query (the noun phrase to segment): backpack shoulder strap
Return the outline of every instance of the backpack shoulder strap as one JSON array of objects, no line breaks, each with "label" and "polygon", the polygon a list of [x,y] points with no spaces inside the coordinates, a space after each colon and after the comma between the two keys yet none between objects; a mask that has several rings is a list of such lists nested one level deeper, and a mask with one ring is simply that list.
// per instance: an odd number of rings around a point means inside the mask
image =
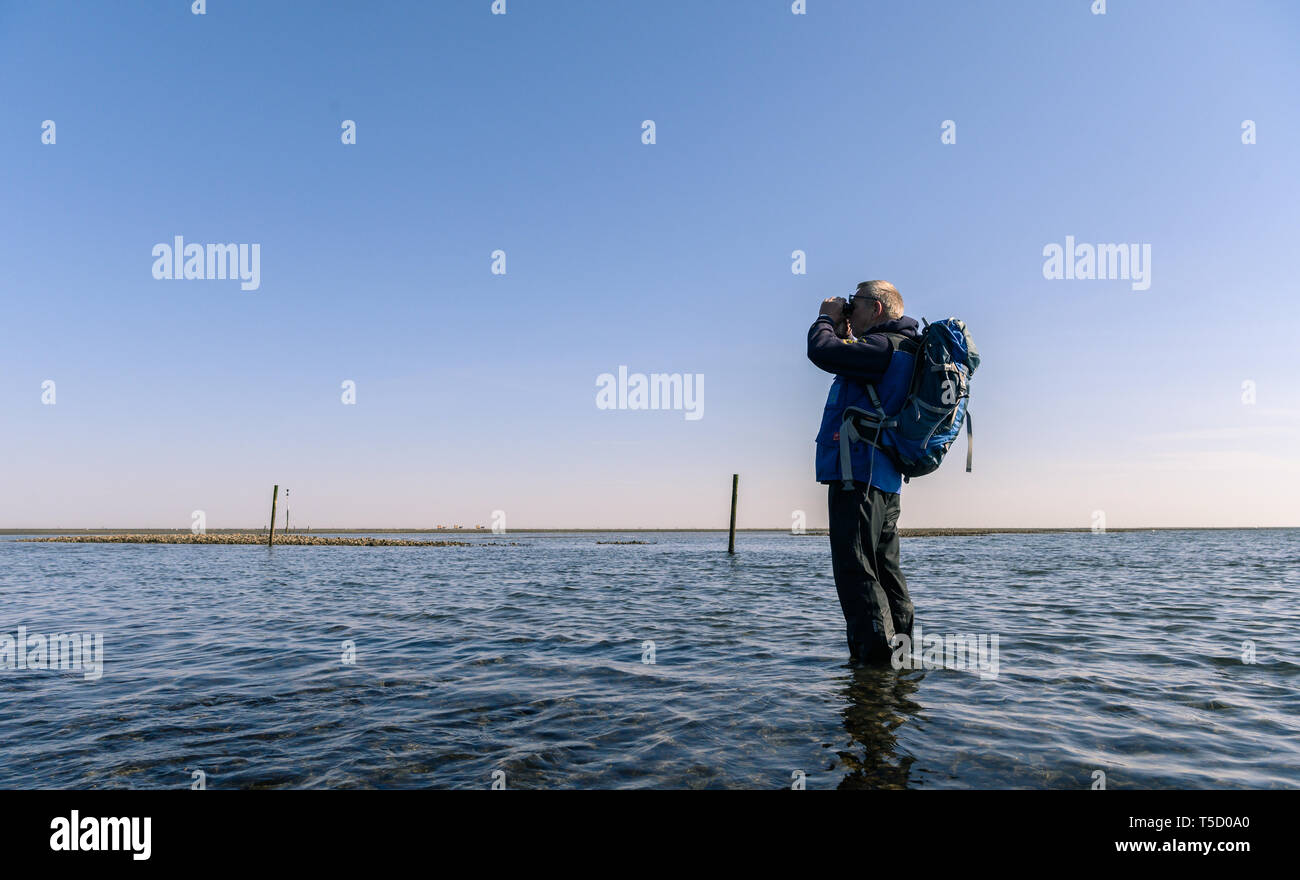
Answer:
[{"label": "backpack shoulder strap", "polygon": [[919,348],[921,341],[897,332],[886,332],[881,334],[888,338],[894,351],[903,351],[914,354]]}]

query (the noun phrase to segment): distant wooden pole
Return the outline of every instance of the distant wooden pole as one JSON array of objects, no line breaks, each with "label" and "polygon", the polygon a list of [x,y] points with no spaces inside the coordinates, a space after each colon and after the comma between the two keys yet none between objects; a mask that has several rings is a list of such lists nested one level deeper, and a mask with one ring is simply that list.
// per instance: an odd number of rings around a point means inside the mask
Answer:
[{"label": "distant wooden pole", "polygon": [[738,483],[738,474],[733,474],[733,481],[731,499],[731,506],[728,549],[728,553],[734,555],[735,549],[736,511],[737,505]]},{"label": "distant wooden pole", "polygon": [[276,506],[276,502],[278,494],[278,484],[273,487],[272,507],[271,511],[270,528],[268,535],[268,548],[273,545],[274,530],[275,526]]}]

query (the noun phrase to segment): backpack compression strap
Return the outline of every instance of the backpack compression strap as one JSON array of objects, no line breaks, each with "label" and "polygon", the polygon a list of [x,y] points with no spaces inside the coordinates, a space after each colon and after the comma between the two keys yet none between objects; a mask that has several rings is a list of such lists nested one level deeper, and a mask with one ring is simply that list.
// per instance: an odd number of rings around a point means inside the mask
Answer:
[{"label": "backpack compression strap", "polygon": [[[897,418],[886,418],[873,388],[868,389],[877,412],[873,413],[858,407],[846,407],[840,430],[839,450],[841,477],[845,489],[852,489],[854,480],[851,453],[851,443],[861,441],[866,442],[871,449],[879,448],[879,436],[885,428],[898,426]],[[871,452],[871,469],[868,476],[868,485],[874,474],[874,452]],[[865,434],[858,431],[858,420],[864,423],[864,427],[869,431]]]},{"label": "backpack compression strap", "polygon": [[972,468],[973,436],[972,421],[969,409],[965,413],[966,427],[966,431],[968,443],[968,447],[966,461],[966,472],[971,472]]}]

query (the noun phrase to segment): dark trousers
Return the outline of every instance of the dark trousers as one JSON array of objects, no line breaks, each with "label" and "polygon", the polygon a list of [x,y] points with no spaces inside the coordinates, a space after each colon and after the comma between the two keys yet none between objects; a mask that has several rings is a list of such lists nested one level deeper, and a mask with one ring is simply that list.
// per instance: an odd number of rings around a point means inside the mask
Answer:
[{"label": "dark trousers", "polygon": [[835,582],[846,623],[847,639],[851,657],[866,661],[888,660],[893,651],[890,642],[896,634],[912,635],[913,607],[900,566],[898,524],[901,496],[858,482],[846,490],[840,481],[829,484],[829,532]]}]

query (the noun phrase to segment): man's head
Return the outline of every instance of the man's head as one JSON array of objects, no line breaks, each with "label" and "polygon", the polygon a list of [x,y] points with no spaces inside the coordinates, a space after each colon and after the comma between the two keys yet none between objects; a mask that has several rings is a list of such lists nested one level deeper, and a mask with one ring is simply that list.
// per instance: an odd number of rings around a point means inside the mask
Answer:
[{"label": "man's head", "polygon": [[895,287],[887,281],[874,280],[860,283],[845,308],[845,314],[854,331],[860,332],[878,324],[901,317],[904,313],[903,299]]}]

